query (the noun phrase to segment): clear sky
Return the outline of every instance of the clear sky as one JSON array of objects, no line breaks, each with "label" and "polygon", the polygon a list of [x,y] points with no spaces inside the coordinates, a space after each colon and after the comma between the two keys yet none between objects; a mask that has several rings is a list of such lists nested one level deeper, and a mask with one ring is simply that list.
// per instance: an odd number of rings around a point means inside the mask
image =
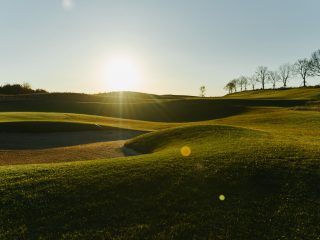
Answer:
[{"label": "clear sky", "polygon": [[[28,82],[35,88],[43,88],[50,91],[101,92],[121,89],[154,93],[190,94],[198,95],[200,85],[205,85],[209,96],[221,95],[225,93],[223,87],[227,81],[240,75],[251,75],[259,64],[275,70],[280,64],[294,61],[302,57],[309,57],[312,52],[320,47],[319,14],[320,0],[162,0],[0,0],[0,83]],[[320,79],[313,79],[309,83],[319,83]],[[300,85],[295,81],[291,81],[291,85]]]}]

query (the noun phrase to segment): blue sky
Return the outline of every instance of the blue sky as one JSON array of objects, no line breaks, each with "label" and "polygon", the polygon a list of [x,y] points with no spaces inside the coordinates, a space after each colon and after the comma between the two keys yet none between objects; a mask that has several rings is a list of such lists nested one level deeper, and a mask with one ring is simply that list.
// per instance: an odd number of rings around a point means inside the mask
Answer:
[{"label": "blue sky", "polygon": [[[312,52],[320,47],[319,15],[320,1],[316,0],[270,0],[266,1],[250,0],[109,0],[0,0],[0,83],[28,82],[35,88],[43,88],[51,91],[100,92],[116,90],[114,83],[103,74],[106,64],[119,56],[126,56],[139,73],[131,83],[126,82],[122,84],[125,90],[139,91],[164,94],[168,93],[198,95],[200,85],[205,85],[209,96],[221,95],[225,93],[223,87],[227,81],[240,75],[251,75],[259,64],[275,70],[281,63],[292,63],[302,57],[309,57]],[[299,80],[291,80],[291,85],[300,85]],[[308,81],[312,84],[319,83],[317,78]]]}]

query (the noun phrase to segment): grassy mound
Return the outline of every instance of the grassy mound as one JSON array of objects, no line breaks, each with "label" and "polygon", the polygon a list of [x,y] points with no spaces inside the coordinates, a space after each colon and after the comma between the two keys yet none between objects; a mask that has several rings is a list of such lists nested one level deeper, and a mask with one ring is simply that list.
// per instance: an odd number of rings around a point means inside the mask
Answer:
[{"label": "grassy mound", "polygon": [[207,145],[212,146],[217,144],[217,140],[219,145],[224,144],[229,141],[235,138],[237,139],[244,137],[255,136],[262,133],[248,129],[229,126],[217,125],[198,125],[192,126],[173,128],[142,135],[128,141],[125,145],[126,147],[131,148],[143,153],[149,153],[160,150],[165,149],[169,149],[174,148],[185,145],[193,145],[195,140],[197,144],[201,144],[203,147]]}]

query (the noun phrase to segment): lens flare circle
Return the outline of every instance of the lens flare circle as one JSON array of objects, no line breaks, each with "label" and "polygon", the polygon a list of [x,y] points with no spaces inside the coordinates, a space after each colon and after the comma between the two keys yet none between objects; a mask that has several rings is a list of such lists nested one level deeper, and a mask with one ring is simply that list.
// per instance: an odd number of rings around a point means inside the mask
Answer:
[{"label": "lens flare circle", "polygon": [[219,199],[220,201],[224,201],[225,199],[225,195],[221,194],[220,196],[219,194]]},{"label": "lens flare circle", "polygon": [[188,146],[183,146],[180,150],[182,156],[187,157],[191,155],[191,148]]}]

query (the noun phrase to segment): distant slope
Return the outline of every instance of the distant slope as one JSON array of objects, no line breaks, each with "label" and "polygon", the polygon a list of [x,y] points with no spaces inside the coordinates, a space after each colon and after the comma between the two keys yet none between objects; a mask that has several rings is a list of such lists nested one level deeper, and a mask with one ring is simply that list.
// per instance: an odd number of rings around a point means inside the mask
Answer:
[{"label": "distant slope", "polygon": [[283,99],[290,100],[288,99],[310,100],[320,100],[320,87],[310,87],[306,88],[298,88],[278,89],[274,90],[272,89],[260,90],[237,92],[238,93],[229,94],[223,97],[224,98],[250,99]]},{"label": "distant slope", "polygon": [[18,95],[14,94],[8,95],[4,94],[0,94],[0,102],[25,100],[32,101],[34,100],[64,102],[92,102],[115,103],[135,103],[154,102],[168,100],[174,100],[178,99],[191,98],[191,96],[167,95],[160,95],[144,93],[136,92],[122,91],[124,92],[114,92],[95,94],[74,93],[70,92],[62,93],[50,93],[28,94],[20,94]]}]

